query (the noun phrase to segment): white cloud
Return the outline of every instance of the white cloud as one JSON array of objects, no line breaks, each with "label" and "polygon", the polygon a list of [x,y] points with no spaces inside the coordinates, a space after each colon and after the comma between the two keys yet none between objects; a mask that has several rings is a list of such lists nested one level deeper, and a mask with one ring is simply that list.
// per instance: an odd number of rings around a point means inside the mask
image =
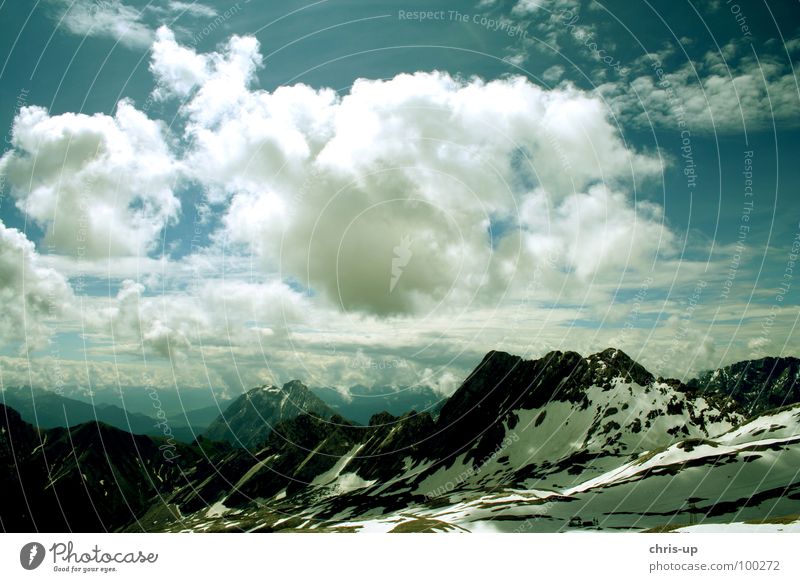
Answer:
[{"label": "white cloud", "polygon": [[549,213],[545,211],[551,204],[545,192],[539,191],[527,197],[521,209],[522,223],[525,228],[525,244],[534,264],[541,264],[551,257],[559,257],[559,262],[568,268],[580,280],[588,282],[595,278],[617,280],[625,270],[648,272],[659,256],[675,256],[678,251],[677,239],[664,222],[662,208],[642,200],[633,206],[622,193],[613,191],[603,185],[595,185],[586,192],[571,195]]},{"label": "white cloud", "polygon": [[174,23],[178,18],[187,17],[194,19],[209,19],[217,17],[218,13],[213,7],[197,2],[170,0],[152,0],[140,9],[119,0],[51,0],[62,8],[54,14],[58,23],[69,33],[86,37],[96,37],[112,39],[131,49],[148,49],[156,38],[154,29],[159,23],[170,22]]},{"label": "white cloud", "polygon": [[111,38],[127,46],[134,48],[144,48],[149,47],[153,40],[152,30],[143,22],[142,12],[117,0],[62,0],[65,9],[61,16],[61,22],[69,32],[83,36],[95,36]]},{"label": "white cloud", "polygon": [[43,347],[52,332],[48,322],[68,314],[71,308],[72,292],[66,280],[56,271],[42,266],[33,244],[27,238],[25,234],[16,229],[8,228],[0,221],[0,345],[12,342],[20,342],[23,351]]},{"label": "white cloud", "polygon": [[12,143],[13,149],[0,158],[0,172],[6,175],[18,207],[40,225],[47,228],[46,242],[59,252],[90,258],[144,254],[153,248],[164,226],[177,218],[181,206],[173,191],[173,183],[178,177],[178,167],[170,152],[162,123],[153,121],[127,101],[119,101],[114,117],[101,114],[89,115],[68,113],[51,117],[43,107],[23,107],[14,121]]},{"label": "white cloud", "polygon": [[124,280],[116,296],[93,307],[85,313],[87,325],[101,334],[111,330],[117,343],[116,350],[139,354],[142,346],[162,357],[177,359],[194,348],[237,347],[248,347],[286,337],[288,325],[302,321],[307,308],[301,295],[284,284],[277,281],[258,283],[235,280],[204,279],[196,281],[193,287],[182,292],[171,292],[158,295],[148,294],[145,285],[131,280]]},{"label": "white cloud", "polygon": [[158,98],[165,98],[170,96],[185,97],[196,87],[208,77],[207,60],[190,49],[184,48],[177,44],[173,32],[165,27],[160,27],[156,33],[156,42],[153,43],[150,68],[159,81],[159,85],[154,92]]},{"label": "white cloud", "polygon": [[[479,79],[462,80],[441,72],[402,74],[384,81],[357,79],[348,94],[340,97],[332,90],[295,85],[268,92],[253,87],[261,60],[256,39],[234,36],[222,52],[202,55],[178,45],[168,31],[160,30],[151,69],[157,77],[159,93],[189,96],[182,106],[190,150],[185,161],[193,176],[210,190],[213,201],[229,203],[223,219],[225,240],[246,244],[261,257],[266,268],[297,279],[345,311],[358,310],[378,314],[421,313],[444,306],[465,306],[484,288],[502,291],[505,281],[493,278],[494,253],[487,229],[497,220],[521,228],[518,208],[534,188],[544,189],[555,205],[599,182],[621,187],[660,173],[661,161],[626,148],[600,100],[567,85],[548,92],[520,77],[485,82]],[[594,247],[616,255],[628,224],[615,222],[612,243]],[[399,243],[408,240],[410,256],[397,279],[392,271]],[[597,265],[614,263],[600,256]]]},{"label": "white cloud", "polygon": [[217,15],[217,11],[212,7],[196,2],[185,2],[172,0],[168,4],[168,8],[173,12],[191,14],[191,15],[212,18]]},{"label": "white cloud", "polygon": [[429,387],[442,397],[450,397],[459,387],[465,378],[454,374],[448,370],[434,370],[430,368],[426,368],[417,381],[421,385]]},{"label": "white cloud", "polygon": [[554,84],[561,80],[565,72],[564,66],[559,65],[553,65],[544,71],[542,75],[542,79],[546,82],[550,84]]},{"label": "white cloud", "polygon": [[512,9],[512,14],[526,15],[535,13],[542,9],[547,10],[547,5],[551,3],[549,0],[518,0]]},{"label": "white cloud", "polygon": [[[745,128],[750,131],[772,127],[773,122],[783,128],[798,126],[800,118],[800,91],[791,65],[765,55],[759,62],[743,51],[739,44],[732,42],[723,46],[719,52],[708,52],[701,61],[689,62],[676,69],[670,69],[663,64],[662,55],[648,55],[641,59],[640,71],[647,71],[627,83],[609,83],[598,87],[598,91],[621,118],[642,126],[654,125],[659,127],[676,128],[680,122],[693,131],[741,132]],[[657,72],[661,66],[664,73]]]},{"label": "white cloud", "polygon": [[[115,115],[49,115],[42,108],[23,108],[14,124],[14,148],[0,163],[20,209],[46,229],[46,242],[66,255],[36,259],[41,280],[49,265],[70,276],[108,277],[123,284],[113,297],[84,297],[82,317],[91,359],[117,355],[171,360],[163,381],[195,386],[208,382],[237,389],[272,377],[283,381],[297,377],[313,385],[425,384],[448,395],[486,350],[496,348],[534,356],[556,348],[592,353],[618,340],[630,351],[666,352],[680,333],[704,345],[697,366],[712,362],[716,346],[702,327],[699,309],[687,333],[676,297],[701,277],[712,278],[716,268],[682,258],[678,234],[666,224],[660,206],[641,200],[633,185],[661,174],[661,160],[626,146],[601,99],[564,84],[550,91],[515,76],[488,82],[434,71],[400,75],[386,80],[359,79],[346,94],[299,84],[266,91],[257,88],[257,72],[263,64],[256,39],[235,36],[217,52],[202,54],[178,44],[170,29],[159,29],[150,60],[158,98],[178,98],[182,135],[171,140],[163,126],[123,101]],[[207,194],[200,215],[218,211],[220,220],[209,247],[184,258],[146,256],[181,210],[172,188],[175,179],[192,180]],[[636,326],[619,331],[631,314],[624,298],[646,278],[651,283]],[[408,362],[404,367],[360,368],[348,365],[355,359]],[[675,353],[671,363],[651,358],[654,372],[681,368],[688,353]],[[115,384],[114,371],[97,364],[97,379]],[[591,330],[575,322],[616,323]]]}]

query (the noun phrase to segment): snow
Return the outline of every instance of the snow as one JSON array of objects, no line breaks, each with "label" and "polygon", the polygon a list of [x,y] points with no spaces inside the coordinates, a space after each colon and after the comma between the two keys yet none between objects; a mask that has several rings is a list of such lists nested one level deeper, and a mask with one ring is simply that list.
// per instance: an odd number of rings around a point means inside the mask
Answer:
[{"label": "snow", "polygon": [[260,461],[255,464],[241,477],[234,487],[234,489],[239,489],[242,485],[256,474],[265,466],[272,461],[278,458],[278,454],[274,454]]},{"label": "snow", "polygon": [[353,472],[343,472],[350,462],[355,458],[365,444],[354,445],[345,455],[343,455],[330,469],[314,478],[310,485],[319,487],[326,486],[330,488],[332,494],[341,494],[371,486],[377,482],[374,480],[365,480]]},{"label": "snow", "polygon": [[[690,516],[686,499],[697,498],[696,516],[710,507],[731,508],[713,515],[713,520],[734,522],[679,527],[682,532],[800,532],[800,520],[789,524],[745,524],[763,515],[797,514],[797,502],[781,493],[783,487],[797,483],[800,454],[800,406],[757,418],[737,429],[728,421],[709,421],[720,414],[705,398],[690,399],[665,383],[654,382],[645,387],[616,378],[608,390],[594,385],[585,390],[590,404],[585,409],[568,402],[551,402],[540,408],[515,411],[517,421],[512,428],[506,423],[501,446],[480,462],[466,461],[467,453],[458,456],[448,468],[432,460],[416,461],[407,456],[401,472],[378,486],[347,469],[364,445],[354,445],[329,469],[316,476],[310,484],[320,490],[313,499],[333,504],[332,496],[362,489],[375,500],[367,507],[346,498],[336,500],[337,505],[310,504],[297,509],[305,527],[348,527],[363,532],[388,532],[405,523],[411,528],[433,524],[436,530],[503,531],[585,531],[591,529],[644,531],[649,528],[687,524]],[[560,462],[579,452],[604,454],[588,462],[582,461],[579,474],[568,474]],[[597,518],[600,527],[569,527],[570,518],[579,514],[584,522]],[[249,468],[236,487],[261,470],[274,457],[269,457]],[[223,516],[228,510],[220,500],[206,511],[208,519]],[[384,507],[397,507],[397,499],[406,499],[409,492],[419,497],[403,505],[403,509],[387,513]],[[324,440],[299,466],[305,465],[325,444]],[[702,420],[709,432],[689,420],[690,415]],[[754,504],[741,504],[747,496],[763,499]],[[445,506],[425,503],[424,497],[434,497]],[[285,489],[273,497],[277,501],[287,498]],[[685,426],[688,433],[666,433]],[[652,418],[645,425],[652,410],[662,413]],[[680,412],[665,413],[670,404]],[[528,466],[530,472],[515,474]]]},{"label": "snow", "polygon": [[359,533],[388,533],[398,525],[406,522],[413,521],[413,518],[404,517],[406,518],[385,518],[368,520],[353,522],[346,522],[339,525],[339,527],[346,528],[353,527],[358,529]]},{"label": "snow", "polygon": [[474,470],[472,463],[465,463],[465,453],[456,458],[452,465],[448,467],[441,466],[437,471],[427,477],[418,484],[415,494],[420,495],[427,495],[438,497],[446,494],[452,491],[464,482]]},{"label": "snow", "polygon": [[48,438],[48,436],[45,432],[44,438],[40,445],[39,445],[32,450],[31,453],[32,454],[36,453],[37,450],[42,449],[47,442]]},{"label": "snow", "polygon": [[731,430],[714,439],[724,443],[740,443],[756,441],[765,436],[776,437],[790,437],[800,434],[800,406],[796,406],[773,414],[760,416],[736,429]]},{"label": "snow", "polygon": [[350,472],[341,475],[336,479],[335,488],[337,493],[345,493],[370,486],[376,483],[376,480],[365,480],[355,473]]},{"label": "snow", "polygon": [[738,453],[756,448],[777,444],[789,444],[800,442],[800,437],[795,438],[783,439],[778,438],[755,441],[750,441],[740,444],[725,445],[719,444],[715,446],[708,444],[697,445],[691,451],[687,451],[676,444],[642,462],[637,459],[605,474],[564,491],[564,495],[571,495],[594,488],[624,481],[646,473],[656,467],[663,467],[671,465],[682,465],[690,461],[701,459],[705,457],[716,457],[727,454]]},{"label": "snow", "polygon": [[209,518],[214,518],[223,516],[226,511],[230,510],[224,504],[224,499],[223,499],[213,504],[206,512],[205,516]]},{"label": "snow", "polygon": [[311,483],[312,486],[319,486],[326,485],[336,480],[342,471],[365,445],[361,444],[359,445],[354,445],[348,452],[338,459],[334,466],[327,471],[315,477]]}]

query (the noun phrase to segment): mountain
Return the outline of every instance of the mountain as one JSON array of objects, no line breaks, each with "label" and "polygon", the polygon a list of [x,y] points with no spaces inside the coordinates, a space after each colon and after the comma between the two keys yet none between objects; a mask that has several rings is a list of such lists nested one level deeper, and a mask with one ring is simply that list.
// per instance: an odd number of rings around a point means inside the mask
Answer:
[{"label": "mountain", "polygon": [[[162,436],[164,432],[157,419],[140,413],[129,412],[117,406],[104,403],[93,404],[66,397],[47,390],[22,387],[10,387],[0,393],[0,402],[13,408],[20,413],[23,420],[41,428],[69,427],[92,421],[99,421],[134,434],[145,434],[153,436]],[[169,424],[173,438],[185,442],[192,442],[201,431],[201,428],[193,428],[186,424]]]},{"label": "mountain", "polygon": [[167,416],[168,421],[171,426],[181,428],[192,427],[196,429],[198,434],[205,431],[217,418],[227,410],[229,403],[228,401],[222,401],[218,404],[197,409],[183,411]]},{"label": "mountain", "polygon": [[277,423],[302,415],[309,415],[321,418],[329,418],[335,414],[323,401],[299,381],[295,380],[285,384],[281,387],[266,385],[250,390],[235,400],[209,426],[203,435],[210,440],[224,441],[247,448],[257,447],[263,443]]},{"label": "mountain", "polygon": [[687,386],[691,389],[706,395],[714,394],[730,396],[750,414],[759,414],[771,409],[800,402],[800,359],[792,357],[777,358],[769,357],[761,359],[741,362],[716,370],[705,372],[695,379],[688,381]]},{"label": "mountain", "polygon": [[[496,484],[473,490],[458,489],[458,474],[450,473],[448,477],[456,486],[432,498],[417,495],[404,498],[401,504],[388,503],[382,513],[369,512],[363,500],[372,495],[371,506],[384,506],[388,496],[378,488],[366,489],[357,504],[356,499],[335,498],[300,512],[295,523],[307,528],[334,531],[451,531],[548,532],[581,529],[612,531],[666,531],[697,523],[715,527],[707,531],[724,531],[728,524],[737,522],[799,525],[800,489],[797,467],[800,462],[800,405],[774,411],[710,439],[680,439],[669,446],[641,452],[634,458],[587,480],[578,477],[574,483],[552,488],[514,488]],[[262,519],[256,511],[252,516]]]},{"label": "mountain", "polygon": [[138,413],[148,416],[153,416],[156,410],[162,410],[168,418],[183,418],[185,411],[215,410],[212,416],[207,422],[199,424],[192,422],[189,426],[206,428],[227,406],[232,401],[221,389],[205,389],[170,387],[166,388],[140,387],[130,387],[89,391],[73,386],[63,386],[62,396],[94,405],[103,404],[113,405],[133,413]]},{"label": "mountain", "polygon": [[[795,522],[800,511],[800,404],[771,409],[753,417],[728,385],[706,393],[675,380],[659,379],[618,349],[610,349],[588,356],[558,350],[532,361],[501,352],[489,352],[435,416],[425,411],[374,414],[365,426],[335,414],[298,381],[254,389],[237,399],[225,413],[222,437],[236,437],[249,448],[199,438],[195,444],[168,444],[163,439],[132,435],[102,424],[90,423],[67,429],[40,430],[28,425],[12,409],[0,408],[0,487],[0,521],[5,529],[66,531],[67,526],[134,531],[566,531],[585,528],[612,531],[665,531],[704,524],[721,530],[737,522]],[[60,499],[70,499],[67,509],[57,506]],[[34,492],[27,505],[23,492]]]},{"label": "mountain", "polygon": [[170,496],[173,490],[192,482],[206,479],[214,470],[215,459],[232,452],[221,445],[212,443],[195,446],[129,433],[99,422],[90,422],[69,428],[37,429],[27,422],[13,409],[0,404],[0,487],[4,494],[0,507],[0,525],[3,531],[58,531],[89,532],[112,531],[137,521],[146,510]]},{"label": "mountain", "polygon": [[335,388],[325,387],[311,388],[311,392],[319,396],[321,400],[338,414],[357,423],[367,425],[372,416],[381,412],[387,412],[398,417],[412,410],[432,412],[437,411],[443,397],[438,394],[428,387],[423,386],[407,387],[368,387],[357,385],[349,388],[345,394]]},{"label": "mountain", "polygon": [[279,423],[240,478],[229,489],[213,484],[219,496],[211,508],[191,514],[181,508],[181,528],[204,531],[365,530],[421,531],[494,530],[507,531],[559,531],[575,527],[633,530],[673,526],[698,520],[714,523],[795,513],[800,509],[800,480],[794,468],[800,456],[800,406],[747,421],[744,412],[733,399],[722,395],[706,398],[675,381],[658,379],[619,350],[611,349],[584,358],[575,352],[553,352],[531,362],[502,352],[490,352],[446,403],[435,421],[428,413],[410,413],[400,417],[385,413],[373,416],[368,426],[357,426],[337,416],[325,421],[305,414]]}]

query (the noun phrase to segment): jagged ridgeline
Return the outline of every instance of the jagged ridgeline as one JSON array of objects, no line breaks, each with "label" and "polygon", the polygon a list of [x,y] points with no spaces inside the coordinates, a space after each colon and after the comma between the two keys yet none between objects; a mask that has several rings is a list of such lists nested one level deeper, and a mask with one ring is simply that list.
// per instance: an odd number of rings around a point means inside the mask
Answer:
[{"label": "jagged ridgeline", "polygon": [[490,352],[436,413],[413,410],[401,415],[375,413],[366,425],[350,421],[332,409],[300,382],[254,388],[235,401],[192,444],[172,443],[94,422],[67,428],[35,428],[10,407],[0,407],[0,485],[5,493],[0,504],[0,519],[6,531],[365,531],[560,531],[578,528],[629,531],[676,528],[695,523],[724,525],[748,520],[789,523],[800,513],[800,414],[797,359],[771,358],[741,363],[704,374],[687,383],[655,377],[620,350],[611,349],[586,357],[573,352],[553,352],[532,361],[500,352]]}]

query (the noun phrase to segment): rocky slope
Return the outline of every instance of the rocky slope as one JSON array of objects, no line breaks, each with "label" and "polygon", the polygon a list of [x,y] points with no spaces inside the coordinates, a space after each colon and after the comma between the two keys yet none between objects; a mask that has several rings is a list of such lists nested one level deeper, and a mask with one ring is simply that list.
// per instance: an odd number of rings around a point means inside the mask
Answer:
[{"label": "rocky slope", "polygon": [[713,371],[708,371],[687,383],[689,388],[705,395],[725,395],[731,397],[745,409],[748,414],[758,414],[774,408],[800,402],[800,359],[791,357],[779,358],[766,357],[761,359],[741,362]]},{"label": "rocky slope", "polygon": [[12,409],[0,404],[0,489],[3,493],[0,505],[0,525],[3,531],[111,531],[135,522],[153,505],[161,505],[180,488],[202,480],[215,471],[216,459],[231,452],[230,447],[214,443],[192,446],[151,437],[131,434],[102,423],[90,422],[70,428],[36,429]]},{"label": "rocky slope", "polygon": [[[222,491],[211,511],[185,517],[171,529],[252,529],[268,531],[287,529],[342,529],[368,527],[376,516],[410,530],[425,524],[434,529],[472,529],[472,517],[445,520],[444,515],[463,515],[461,506],[469,500],[483,524],[495,513],[510,524],[521,508],[584,495],[581,484],[594,481],[599,484],[622,468],[674,447],[690,448],[739,427],[746,418],[731,399],[719,396],[708,400],[676,382],[657,379],[622,352],[611,349],[585,358],[573,352],[553,352],[538,360],[529,361],[499,352],[490,352],[443,407],[437,420],[425,413],[396,417],[387,414],[375,415],[367,427],[356,426],[339,417],[324,420],[301,416],[279,424],[242,477],[229,491]],[[565,514],[542,527],[554,531],[567,525],[571,516]],[[645,524],[627,516],[613,523]],[[412,525],[406,525],[409,511],[417,515]],[[581,505],[565,505],[570,513]],[[685,500],[675,499],[679,512]]]},{"label": "rocky slope", "polygon": [[[367,425],[358,425],[327,409],[300,382],[252,390],[233,403],[210,436],[242,443],[240,447],[204,439],[172,449],[181,462],[165,462],[159,439],[136,437],[93,423],[68,430],[38,431],[4,408],[10,440],[0,441],[3,486],[17,505],[0,513],[4,529],[22,529],[41,516],[16,510],[25,506],[22,491],[45,491],[35,505],[58,517],[57,499],[76,499],[68,516],[50,519],[54,530],[79,522],[86,528],[138,531],[488,531],[560,531],[578,528],[633,530],[766,519],[800,512],[800,404],[771,410],[754,417],[748,413],[755,399],[742,400],[721,378],[734,378],[727,371],[716,374],[714,390],[657,378],[619,350],[611,349],[586,357],[573,352],[552,352],[535,361],[491,351],[443,406],[437,418],[426,412],[374,414]],[[749,367],[751,383],[766,376],[777,389],[791,395],[790,377],[792,361]],[[24,475],[24,489],[14,485],[15,475]],[[91,442],[108,442],[111,447],[91,447]],[[89,502],[101,499],[96,511]]]}]

